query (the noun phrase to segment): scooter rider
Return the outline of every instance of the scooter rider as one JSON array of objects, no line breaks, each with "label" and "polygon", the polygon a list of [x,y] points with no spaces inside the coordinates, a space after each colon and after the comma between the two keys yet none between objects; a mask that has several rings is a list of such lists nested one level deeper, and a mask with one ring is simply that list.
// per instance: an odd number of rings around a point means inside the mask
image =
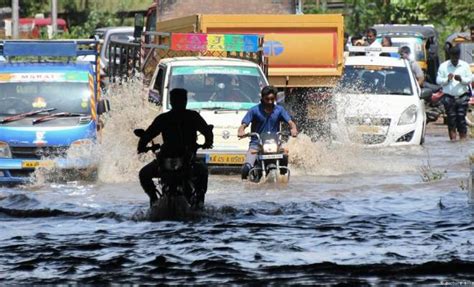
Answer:
[{"label": "scooter rider", "polygon": [[[158,115],[147,129],[139,141],[137,151],[140,153],[145,152],[147,144],[158,135],[162,133],[163,143],[160,150],[160,156],[178,157],[183,156],[191,156],[195,155],[196,149],[197,133],[198,131],[205,136],[205,142],[203,148],[212,148],[213,142],[213,135],[212,130],[207,124],[200,114],[195,111],[186,109],[187,101],[187,91],[184,89],[173,89],[170,93],[170,97],[171,111]],[[150,206],[158,200],[157,190],[152,179],[159,177],[159,163],[157,159],[142,168],[139,173],[140,184],[150,199]],[[193,165],[193,175],[197,177],[195,184],[198,206],[203,205],[208,183],[208,173],[207,166],[202,162],[195,162]]]},{"label": "scooter rider", "polygon": [[[280,105],[275,104],[276,101],[277,89],[272,86],[265,86],[261,92],[261,103],[251,108],[247,113],[243,119],[241,125],[238,130],[238,137],[243,138],[245,135],[245,128],[251,124],[251,132],[263,133],[268,132],[275,133],[280,131],[280,123],[283,121],[289,124],[291,136],[296,137],[298,133],[296,125],[286,110]],[[254,166],[259,148],[258,139],[252,136],[246,156],[245,162],[242,168],[242,179],[247,179],[250,169]],[[285,166],[288,163],[282,162]]]}]

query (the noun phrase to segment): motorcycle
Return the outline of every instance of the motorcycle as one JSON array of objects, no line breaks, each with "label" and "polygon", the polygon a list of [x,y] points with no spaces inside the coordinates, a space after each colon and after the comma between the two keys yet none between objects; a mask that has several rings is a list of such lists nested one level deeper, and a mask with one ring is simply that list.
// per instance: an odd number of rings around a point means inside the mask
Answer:
[{"label": "motorcycle", "polygon": [[250,170],[248,176],[249,180],[256,183],[263,182],[270,180],[274,182],[287,183],[290,177],[290,170],[288,167],[288,154],[282,146],[284,142],[283,138],[288,138],[289,134],[281,132],[273,133],[263,133],[261,134],[253,132],[245,135],[244,137],[250,137],[254,136],[257,137],[259,143],[259,147],[255,164]]},{"label": "motorcycle", "polygon": [[427,119],[427,123],[434,122],[438,120],[439,116],[445,117],[445,112],[444,107],[441,100],[444,94],[441,86],[429,83],[430,82],[425,82],[424,87],[422,91],[422,97],[425,101],[425,106]]},{"label": "motorcycle", "polygon": [[[197,182],[193,174],[193,164],[195,161],[195,151],[204,145],[196,145],[194,152],[178,157],[166,157],[159,153],[161,145],[155,144],[152,140],[152,145],[146,148],[146,152],[151,151],[154,153],[159,164],[160,174],[157,183],[157,188],[159,199],[149,209],[147,216],[151,221],[166,220],[179,220],[191,218],[198,208],[197,195],[194,182]],[[145,131],[142,129],[137,129],[133,133],[138,137],[142,137]]]}]

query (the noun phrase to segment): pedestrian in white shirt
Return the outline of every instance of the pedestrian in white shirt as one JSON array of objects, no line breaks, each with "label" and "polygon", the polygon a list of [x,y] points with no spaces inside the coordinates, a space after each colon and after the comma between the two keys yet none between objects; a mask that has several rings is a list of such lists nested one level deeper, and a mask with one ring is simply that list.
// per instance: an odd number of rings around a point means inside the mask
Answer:
[{"label": "pedestrian in white shirt", "polygon": [[472,80],[472,73],[468,63],[459,59],[460,57],[460,49],[457,45],[449,49],[450,60],[444,62],[440,65],[437,76],[437,83],[443,87],[444,96],[442,100],[447,116],[448,128],[449,136],[452,141],[456,140],[456,129],[459,134],[460,139],[467,139],[467,127],[466,116],[470,94],[470,87]]}]

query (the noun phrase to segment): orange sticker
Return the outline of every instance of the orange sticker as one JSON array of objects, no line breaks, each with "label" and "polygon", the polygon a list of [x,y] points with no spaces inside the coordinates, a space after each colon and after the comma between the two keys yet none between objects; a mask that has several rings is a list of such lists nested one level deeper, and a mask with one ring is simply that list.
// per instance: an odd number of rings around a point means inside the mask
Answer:
[{"label": "orange sticker", "polygon": [[0,74],[0,81],[9,81],[12,77],[12,75],[10,74]]},{"label": "orange sticker", "polygon": [[37,97],[32,104],[33,107],[36,108],[44,108],[48,105],[47,104],[44,98],[40,97]]}]

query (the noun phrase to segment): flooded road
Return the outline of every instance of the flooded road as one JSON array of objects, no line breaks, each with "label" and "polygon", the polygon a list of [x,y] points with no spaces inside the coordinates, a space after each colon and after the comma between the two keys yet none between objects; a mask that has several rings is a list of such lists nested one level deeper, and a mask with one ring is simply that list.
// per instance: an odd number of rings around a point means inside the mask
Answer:
[{"label": "flooded road", "polygon": [[448,142],[445,126],[430,125],[424,147],[389,148],[381,150],[328,145],[321,143],[312,143],[304,134],[290,143],[292,176],[289,185],[265,185],[243,184],[238,176],[212,175],[206,201],[206,208],[201,217],[189,222],[150,222],[142,219],[149,201],[137,182],[137,171],[149,158],[138,159],[135,153],[136,141],[131,134],[131,128],[149,124],[151,114],[141,113],[139,118],[109,123],[107,129],[115,135],[103,138],[99,181],[95,184],[84,182],[50,183],[39,180],[34,184],[15,188],[0,187],[0,284],[102,284],[113,283],[172,284],[211,283],[246,284],[291,284],[337,283],[363,284],[406,283],[436,284],[455,283],[474,284],[474,204],[468,186],[469,165],[467,156],[474,151],[472,142]]},{"label": "flooded road", "polygon": [[0,188],[0,282],[20,284],[75,283],[168,283],[172,284],[199,283],[283,283],[340,282],[355,283],[414,282],[430,284],[456,280],[473,280],[474,260],[474,207],[467,188],[468,166],[467,155],[474,150],[471,143],[449,143],[443,132],[445,127],[435,127],[427,137],[425,146],[380,150],[354,150],[311,144],[302,137],[293,143],[293,175],[288,186],[242,184],[237,176],[212,175],[210,179],[206,210],[200,219],[190,222],[150,222],[136,219],[147,209],[147,200],[137,181],[109,182],[103,178],[96,184],[73,182],[61,184],[39,184],[17,188]]}]

